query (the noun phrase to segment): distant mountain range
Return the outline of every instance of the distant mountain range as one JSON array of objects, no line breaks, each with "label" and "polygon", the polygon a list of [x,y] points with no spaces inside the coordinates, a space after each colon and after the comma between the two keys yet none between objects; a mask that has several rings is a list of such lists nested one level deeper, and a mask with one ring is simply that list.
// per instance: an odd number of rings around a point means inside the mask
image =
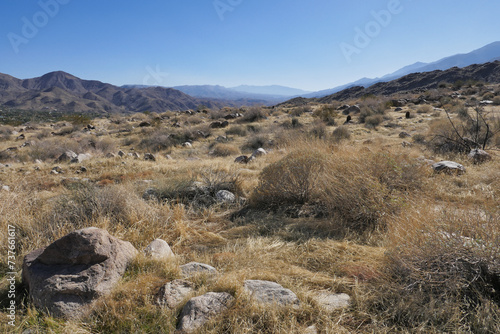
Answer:
[{"label": "distant mountain range", "polygon": [[363,78],[354,82],[328,89],[306,94],[301,96],[306,98],[327,96],[351,87],[360,86],[367,87],[380,82],[386,82],[394,80],[411,73],[422,72],[427,72],[437,70],[445,70],[454,67],[462,68],[474,64],[481,64],[498,60],[500,60],[500,42],[494,42],[474,51],[464,54],[459,54],[447,57],[431,63],[426,63],[418,62],[404,67],[394,72],[379,78]]},{"label": "distant mountain range", "polygon": [[[194,97],[199,98],[230,100],[239,105],[257,104],[272,105],[286,100],[293,96],[309,94],[310,92],[299,89],[276,85],[262,86],[241,85],[236,87],[228,88],[218,85],[184,85],[180,86],[170,87]],[[121,88],[139,88],[141,89],[150,87],[151,86],[137,85],[125,85]]]},{"label": "distant mountain range", "polygon": [[163,112],[167,110],[179,110],[196,109],[200,104],[210,108],[231,105],[230,101],[219,101],[211,99],[203,99],[195,98],[175,89],[158,87],[134,88],[124,88],[92,80],[83,80],[65,72],[57,71],[36,78],[21,80],[6,74],[0,74],[0,105],[11,108],[26,110],[56,110],[60,112],[108,113],[147,112]]},{"label": "distant mountain range", "polygon": [[331,103],[334,101],[343,101],[343,100],[360,98],[367,95],[390,95],[396,93],[418,93],[427,90],[437,88],[440,83],[454,83],[460,80],[465,82],[469,80],[490,83],[500,83],[500,60],[488,63],[471,65],[463,68],[455,67],[445,70],[437,70],[429,72],[419,72],[410,74],[388,82],[380,82],[366,88],[362,86],[354,86],[333,94],[318,98],[306,98],[300,97],[292,99],[281,104],[289,106],[300,106],[312,101],[320,103]]}]

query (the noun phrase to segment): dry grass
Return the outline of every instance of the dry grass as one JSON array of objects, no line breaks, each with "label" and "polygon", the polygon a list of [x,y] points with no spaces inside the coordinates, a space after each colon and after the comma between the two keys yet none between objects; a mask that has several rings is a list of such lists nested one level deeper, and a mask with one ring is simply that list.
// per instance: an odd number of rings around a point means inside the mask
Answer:
[{"label": "dry grass", "polygon": [[[313,105],[302,108],[248,109],[242,120],[231,120],[229,129],[209,129],[210,117],[218,118],[231,110],[192,115],[170,112],[159,115],[139,115],[92,120],[98,129],[86,134],[76,127],[62,137],[51,135],[71,126],[40,124],[25,133],[32,146],[21,147],[12,132],[18,128],[0,127],[1,150],[16,146],[17,150],[3,151],[0,162],[11,166],[0,168],[0,185],[10,186],[10,191],[0,190],[0,252],[7,254],[7,224],[17,227],[16,260],[18,272],[16,333],[30,328],[31,333],[173,333],[180,309],[164,310],[153,305],[153,296],[163,283],[180,277],[179,265],[195,260],[215,266],[221,274],[214,279],[196,278],[197,295],[210,291],[227,291],[237,299],[234,305],[223,315],[200,328],[199,333],[301,333],[314,324],[320,333],[496,333],[500,331],[499,263],[500,163],[494,150],[494,160],[477,166],[458,153],[428,150],[429,146],[402,147],[399,133],[428,134],[427,141],[448,122],[442,112],[432,124],[427,117],[432,106],[405,106],[402,112],[392,111],[386,100],[372,97],[346,103],[361,105],[363,110],[350,124],[336,129],[330,124],[342,124],[345,118],[335,110],[339,103],[326,106]],[[77,322],[55,319],[33,308],[20,282],[20,267],[25,254],[46,245],[75,229],[90,226],[100,227],[142,249],[157,237],[167,241],[176,255],[175,260],[155,261],[138,255],[112,293],[96,303],[91,314]],[[241,288],[245,279],[272,280],[295,292],[301,301],[299,308],[279,308],[256,305]],[[325,311],[313,297],[319,291],[350,294],[352,306],[332,312]],[[87,172],[81,173],[80,164],[61,164],[64,174],[49,174],[58,155],[68,149],[81,153],[92,153],[92,159],[84,162]],[[455,160],[465,166],[468,172],[461,176],[436,174],[419,158]],[[232,163],[239,152],[250,153],[261,146],[270,152],[245,165]],[[237,194],[239,202],[229,206],[216,204],[212,196],[223,188]],[[391,126],[364,127],[368,116],[391,118]],[[140,153],[141,159],[127,157],[105,158],[105,154],[120,151]],[[293,114],[300,126],[286,129],[279,125]],[[5,281],[1,275],[0,304],[5,308],[7,302]],[[9,332],[5,310],[0,313],[0,331]],[[403,113],[412,108],[427,109],[407,120]],[[157,152],[157,162],[141,160],[144,152]],[[229,143],[217,143],[217,136],[231,135]],[[147,189],[154,189],[156,198],[143,196]],[[152,127],[136,127],[142,121],[152,122]],[[187,140],[194,142],[190,149],[179,145]],[[3,257],[0,266],[5,273],[7,262]],[[460,106],[452,100],[443,103]]]}]

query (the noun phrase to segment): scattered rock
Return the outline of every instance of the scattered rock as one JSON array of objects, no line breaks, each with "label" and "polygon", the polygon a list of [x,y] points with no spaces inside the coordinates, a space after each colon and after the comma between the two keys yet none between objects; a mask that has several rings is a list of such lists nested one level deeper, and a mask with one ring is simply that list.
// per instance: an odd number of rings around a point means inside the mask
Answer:
[{"label": "scattered rock", "polygon": [[466,171],[463,165],[460,164],[452,161],[442,161],[436,163],[431,166],[435,172],[439,173],[442,172],[449,174],[455,174],[459,175],[465,173]]},{"label": "scattered rock", "polygon": [[359,106],[360,105],[354,105],[352,106],[351,106],[343,111],[344,114],[346,115],[352,113],[357,113],[361,112],[361,110]]},{"label": "scattered rock", "polygon": [[166,154],[165,157],[167,160],[173,160],[173,158],[168,154]]},{"label": "scattered rock", "polygon": [[3,185],[1,188],[2,191],[10,192],[10,187],[6,185]]},{"label": "scattered rock", "polygon": [[142,198],[145,200],[158,200],[159,197],[158,190],[154,188],[149,188],[143,193]]},{"label": "scattered rock", "polygon": [[346,120],[343,124],[346,125],[346,124],[350,124],[352,120],[352,119],[351,115],[347,115]]},{"label": "scattered rock", "polygon": [[215,275],[217,274],[217,270],[213,267],[209,265],[201,263],[194,262],[190,262],[190,263],[180,266],[181,273],[184,278],[186,278],[200,274],[207,274],[211,276]]},{"label": "scattered rock", "polygon": [[483,150],[479,149],[472,149],[468,156],[475,164],[479,164],[484,162],[492,160],[492,158],[490,154]]},{"label": "scattered rock", "polygon": [[126,155],[135,159],[139,159],[140,157],[138,153],[134,152],[133,153],[129,153]]},{"label": "scattered rock", "polygon": [[144,251],[146,255],[154,259],[164,259],[168,258],[173,257],[175,256],[168,244],[167,242],[161,239],[155,239],[146,247]]},{"label": "scattered rock", "polygon": [[137,250],[128,242],[123,241],[112,236],[107,231],[91,227],[72,232],[59,239],[44,249],[38,249],[25,256],[23,266],[23,281],[27,286],[34,305],[41,309],[46,309],[52,315],[58,317],[75,318],[85,313],[86,307],[101,296],[108,294],[124,273],[128,264],[137,255]]},{"label": "scattered rock", "polygon": [[117,156],[124,157],[126,155],[124,151],[120,150],[120,152],[119,150],[117,154],[119,155]]},{"label": "scattered rock", "polygon": [[75,158],[71,159],[70,163],[80,163],[84,161],[89,160],[91,158],[91,154],[87,153],[85,154],[78,154]]},{"label": "scattered rock", "polygon": [[26,138],[24,134],[19,135],[16,139],[16,141],[19,140],[25,140],[25,138]]},{"label": "scattered rock", "polygon": [[407,141],[404,141],[400,144],[402,144],[402,146],[406,148],[407,147],[412,147],[413,145],[413,144]]},{"label": "scattered rock", "polygon": [[394,111],[396,112],[399,112],[403,110],[401,107],[397,107],[397,109],[396,107]]},{"label": "scattered rock", "polygon": [[308,327],[307,327],[304,332],[303,334],[318,334],[318,331],[315,325],[313,325]]},{"label": "scattered rock", "polygon": [[399,132],[399,137],[402,138],[407,138],[412,136],[408,133],[404,131],[400,133]]},{"label": "scattered rock", "polygon": [[106,155],[106,158],[116,158],[116,154],[109,152],[111,153],[107,153]]},{"label": "scattered rock", "polygon": [[185,142],[181,145],[184,147],[188,148],[192,148],[192,144],[189,142]]},{"label": "scattered rock", "polygon": [[173,309],[179,306],[189,295],[195,291],[195,284],[191,282],[184,280],[179,280],[179,279],[167,283],[161,287],[155,296],[154,302],[157,305]]},{"label": "scattered rock", "polygon": [[266,150],[262,149],[264,148],[260,148],[256,150],[252,153],[252,157],[256,158],[267,154]]},{"label": "scattered rock", "polygon": [[326,292],[321,292],[315,295],[315,299],[319,305],[323,307],[326,311],[331,312],[337,309],[341,308],[345,308],[350,306],[351,297],[344,293],[337,294]]},{"label": "scattered rock", "polygon": [[144,156],[144,160],[149,161],[156,161],[156,158],[154,154],[150,153],[145,153]]},{"label": "scattered rock", "polygon": [[291,290],[283,288],[282,286],[277,283],[269,281],[257,280],[248,280],[244,282],[244,289],[252,295],[252,296],[257,302],[267,304],[271,303],[275,303],[281,305],[298,305],[300,302],[297,296]]},{"label": "scattered rock", "polygon": [[227,190],[221,190],[216,193],[215,197],[218,202],[225,203],[234,203],[236,200],[236,196],[231,192]]},{"label": "scattered rock", "polygon": [[243,155],[238,157],[233,161],[236,163],[247,164],[249,161],[249,157],[245,155]]},{"label": "scattered rock", "polygon": [[146,121],[144,121],[140,123],[139,126],[140,127],[150,127],[151,125],[151,123]]},{"label": "scattered rock", "polygon": [[228,126],[229,124],[230,123],[226,120],[224,121],[215,121],[210,124],[210,128],[224,128]]},{"label": "scattered rock", "polygon": [[408,119],[412,118],[411,117],[410,111],[407,111],[405,114],[405,118]]},{"label": "scattered rock", "polygon": [[63,173],[63,169],[59,166],[56,166],[52,168],[51,173],[52,174],[59,174]]},{"label": "scattered rock", "polygon": [[234,299],[229,293],[223,292],[220,293],[210,292],[200,296],[191,298],[186,304],[182,310],[179,323],[177,329],[183,332],[188,333],[195,331],[198,328],[202,326],[211,319],[223,312],[230,306]]},{"label": "scattered rock", "polygon": [[68,150],[59,156],[55,161],[56,162],[70,162],[74,159],[78,159],[78,155],[74,152],[70,150]]}]

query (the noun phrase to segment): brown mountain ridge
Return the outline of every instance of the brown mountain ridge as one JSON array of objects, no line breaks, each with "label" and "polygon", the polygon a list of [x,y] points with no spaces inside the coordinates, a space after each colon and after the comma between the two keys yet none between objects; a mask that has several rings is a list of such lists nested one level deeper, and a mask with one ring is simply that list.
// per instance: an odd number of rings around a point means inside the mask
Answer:
[{"label": "brown mountain ridge", "polygon": [[70,74],[60,71],[48,73],[40,77],[22,80],[0,72],[0,106],[23,110],[52,110],[62,112],[91,113],[98,114],[110,113],[155,112],[174,111],[190,109],[195,109],[202,105],[209,107],[215,107],[225,105],[222,101],[195,98],[172,88],[155,87],[143,88],[124,88],[94,80],[84,80]]}]

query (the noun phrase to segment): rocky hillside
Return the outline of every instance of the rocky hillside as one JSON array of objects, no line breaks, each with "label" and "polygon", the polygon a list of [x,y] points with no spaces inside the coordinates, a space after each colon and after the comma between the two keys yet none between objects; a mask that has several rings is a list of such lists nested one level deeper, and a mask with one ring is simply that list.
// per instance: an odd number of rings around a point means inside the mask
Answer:
[{"label": "rocky hillside", "polygon": [[0,106],[24,110],[54,110],[67,112],[90,113],[98,114],[109,113],[143,112],[145,111],[158,112],[194,109],[201,105],[212,107],[219,105],[217,101],[194,98],[173,88],[151,87],[143,89],[135,88],[123,88],[93,80],[84,80],[67,73],[59,71],[49,73],[36,78],[21,80],[5,74],[0,74]]},{"label": "rocky hillside", "polygon": [[[392,81],[378,83],[366,88],[359,86],[349,88],[328,96],[320,98],[314,98],[300,101],[300,105],[304,104],[306,101],[324,103],[330,103],[333,101],[344,101],[348,99],[359,98],[366,95],[387,96],[395,93],[418,92],[436,88],[442,83],[453,84],[459,81],[465,82],[468,81],[478,81],[488,83],[500,83],[500,61],[477,65],[473,65],[463,68],[454,67],[444,71],[438,70],[430,72],[417,73],[413,73]],[[297,100],[289,100],[282,105],[296,105]]]}]

